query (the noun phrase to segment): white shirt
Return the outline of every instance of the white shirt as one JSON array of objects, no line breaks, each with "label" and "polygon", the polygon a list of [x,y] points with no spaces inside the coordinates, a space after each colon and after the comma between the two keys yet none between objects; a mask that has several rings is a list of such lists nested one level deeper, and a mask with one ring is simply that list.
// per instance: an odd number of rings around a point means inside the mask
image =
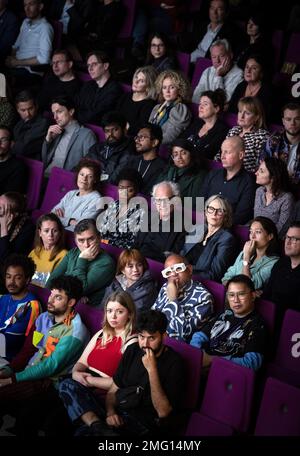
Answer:
[{"label": "white shirt", "polygon": [[211,45],[222,26],[222,24],[218,25],[213,32],[211,25],[212,24],[208,24],[206,33],[201,41],[198,45],[196,49],[191,53],[191,62],[194,63],[200,57],[205,57],[206,54],[210,46]]}]

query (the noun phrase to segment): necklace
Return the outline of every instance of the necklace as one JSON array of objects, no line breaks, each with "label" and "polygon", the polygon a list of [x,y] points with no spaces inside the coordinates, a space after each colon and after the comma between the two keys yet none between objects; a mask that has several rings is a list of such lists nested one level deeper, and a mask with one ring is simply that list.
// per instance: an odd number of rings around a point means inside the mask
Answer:
[{"label": "necklace", "polygon": [[139,163],[138,167],[138,171],[141,175],[143,179],[144,177],[148,171],[152,163],[152,161],[150,161],[150,162],[147,166],[143,174],[141,174],[140,169],[141,171],[142,160],[140,160]]}]

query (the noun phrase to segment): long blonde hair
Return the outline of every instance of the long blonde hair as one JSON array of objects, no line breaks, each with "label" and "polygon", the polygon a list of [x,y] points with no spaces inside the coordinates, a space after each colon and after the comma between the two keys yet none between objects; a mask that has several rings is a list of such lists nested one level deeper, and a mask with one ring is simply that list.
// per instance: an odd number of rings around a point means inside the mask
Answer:
[{"label": "long blonde hair", "polygon": [[123,348],[129,336],[132,334],[135,327],[136,315],[136,308],[134,302],[131,297],[127,292],[123,291],[116,291],[109,296],[106,300],[104,306],[104,316],[102,328],[103,331],[101,345],[104,346],[113,339],[114,335],[115,336],[113,328],[109,324],[107,320],[107,306],[109,302],[113,301],[117,302],[129,311],[129,318],[124,330],[121,336],[122,340],[122,347],[121,352],[123,352]]}]

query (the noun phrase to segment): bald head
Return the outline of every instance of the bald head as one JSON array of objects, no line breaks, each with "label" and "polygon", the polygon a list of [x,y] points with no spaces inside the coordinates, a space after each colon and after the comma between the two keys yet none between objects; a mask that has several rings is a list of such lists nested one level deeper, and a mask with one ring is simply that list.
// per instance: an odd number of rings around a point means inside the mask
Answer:
[{"label": "bald head", "polygon": [[227,170],[233,171],[237,171],[241,168],[243,161],[245,151],[245,147],[244,142],[242,138],[238,136],[234,136],[224,140],[221,147],[221,159],[223,167]]}]

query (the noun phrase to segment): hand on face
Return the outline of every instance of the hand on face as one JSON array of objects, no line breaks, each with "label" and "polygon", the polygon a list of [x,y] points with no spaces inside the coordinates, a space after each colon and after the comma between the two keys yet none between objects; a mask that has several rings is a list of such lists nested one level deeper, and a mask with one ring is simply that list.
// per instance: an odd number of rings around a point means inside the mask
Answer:
[{"label": "hand on face", "polygon": [[172,277],[168,279],[168,283],[166,289],[169,300],[172,301],[176,300],[178,296],[179,292],[179,282],[178,277]]},{"label": "hand on face", "polygon": [[98,242],[95,242],[85,249],[80,253],[79,258],[87,259],[87,260],[91,261],[95,259],[98,255],[100,250],[100,246]]},{"label": "hand on face", "polygon": [[216,71],[218,76],[225,76],[228,72],[230,69],[230,59],[227,55],[223,60],[221,64],[217,69]]},{"label": "hand on face", "polygon": [[146,348],[144,349],[145,353],[143,357],[142,356],[142,361],[144,366],[146,370],[150,373],[150,371],[156,368],[156,358],[154,353],[152,349],[150,348]]},{"label": "hand on face", "polygon": [[244,261],[250,261],[250,259],[255,250],[256,246],[256,244],[255,240],[250,240],[246,242],[243,249],[243,257]]}]

